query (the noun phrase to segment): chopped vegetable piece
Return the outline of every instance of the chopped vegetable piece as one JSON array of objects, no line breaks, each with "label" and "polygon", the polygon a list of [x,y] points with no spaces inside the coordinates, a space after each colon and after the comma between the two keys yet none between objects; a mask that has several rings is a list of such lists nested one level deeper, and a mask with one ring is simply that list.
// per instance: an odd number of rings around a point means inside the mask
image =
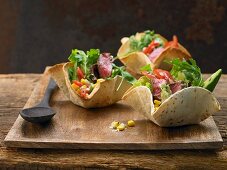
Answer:
[{"label": "chopped vegetable piece", "polygon": [[170,46],[175,48],[179,47],[178,43],[178,39],[176,35],[174,35],[173,38],[173,40],[166,43],[165,46],[165,47],[169,47]]},{"label": "chopped vegetable piece", "polygon": [[154,41],[153,41],[146,47],[144,47],[143,52],[144,53],[147,55],[148,55],[153,52],[153,51],[156,47],[160,46],[160,44]]},{"label": "chopped vegetable piece", "polygon": [[133,120],[129,120],[127,123],[129,127],[134,127],[135,126],[135,122]]},{"label": "chopped vegetable piece", "polygon": [[136,82],[134,82],[133,86],[135,87],[140,86],[144,86],[148,87],[152,92],[152,85],[150,79],[145,76],[140,77]]},{"label": "chopped vegetable piece", "polygon": [[74,80],[73,83],[80,87],[84,85],[79,81],[75,80]]},{"label": "chopped vegetable piece", "polygon": [[170,72],[166,71],[167,70],[158,69],[154,69],[153,72],[156,78],[160,79],[164,79],[168,81],[169,80],[173,80],[172,76],[171,76]]},{"label": "chopped vegetable piece", "polygon": [[169,98],[172,93],[170,89],[170,86],[167,84],[162,84],[161,87],[161,101],[163,102],[168,98]]},{"label": "chopped vegetable piece", "polygon": [[81,82],[83,85],[89,85],[90,83],[87,79],[83,79],[82,77]]},{"label": "chopped vegetable piece", "polygon": [[220,69],[218,70],[209,77],[204,83],[203,88],[205,88],[210,91],[212,92],[215,88],[215,87],[217,84],[220,78],[222,73],[222,69]]},{"label": "chopped vegetable piece", "polygon": [[77,68],[77,72],[78,80],[82,80],[80,79],[84,78],[84,75],[82,71],[78,66]]},{"label": "chopped vegetable piece", "polygon": [[71,85],[74,90],[78,90],[80,87],[74,83]]}]

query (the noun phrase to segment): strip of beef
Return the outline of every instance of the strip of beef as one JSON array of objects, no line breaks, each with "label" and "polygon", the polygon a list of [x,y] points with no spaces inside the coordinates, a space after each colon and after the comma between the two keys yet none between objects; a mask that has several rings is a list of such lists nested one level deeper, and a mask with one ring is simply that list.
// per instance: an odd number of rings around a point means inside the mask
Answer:
[{"label": "strip of beef", "polygon": [[106,78],[111,76],[112,70],[112,57],[110,53],[102,53],[102,55],[101,53],[97,62],[99,75],[102,78]]},{"label": "strip of beef", "polygon": [[97,79],[101,78],[100,77],[98,69],[98,65],[97,64],[93,64],[95,65],[92,65],[91,69],[91,73],[89,78],[95,83],[96,83]]},{"label": "strip of beef", "polygon": [[170,90],[172,91],[172,95],[173,94],[180,90],[184,88],[184,85],[182,83],[178,82],[174,82],[173,84],[170,84]]},{"label": "strip of beef", "polygon": [[164,48],[162,47],[158,47],[160,48],[154,49],[154,51],[150,54],[148,55],[150,56],[148,56],[150,60],[150,61],[154,62],[159,55],[164,51]]}]

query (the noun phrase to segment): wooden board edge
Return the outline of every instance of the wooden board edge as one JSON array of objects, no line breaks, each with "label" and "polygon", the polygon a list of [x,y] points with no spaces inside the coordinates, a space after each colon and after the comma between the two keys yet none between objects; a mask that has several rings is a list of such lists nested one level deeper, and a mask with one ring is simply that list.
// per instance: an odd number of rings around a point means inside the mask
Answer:
[{"label": "wooden board edge", "polygon": [[222,142],[222,146],[224,142],[219,130],[218,127],[215,122],[213,116],[210,116],[210,120],[213,124],[216,132],[217,138],[216,142],[217,141],[218,141]]},{"label": "wooden board edge", "polygon": [[[207,149],[211,149],[215,150],[220,149],[223,147],[223,141],[219,141],[199,142],[198,141],[187,143],[135,143],[88,143],[84,142],[74,143],[63,142],[61,141],[53,143],[49,142],[42,142],[40,141],[32,144],[30,141],[18,141],[7,140],[5,141],[5,145],[6,147],[19,148],[27,148],[48,149],[46,148],[53,149],[83,149],[92,150],[96,149],[101,150],[183,150],[181,149],[192,150],[200,149],[204,150]],[[19,142],[20,144],[17,143]]]}]

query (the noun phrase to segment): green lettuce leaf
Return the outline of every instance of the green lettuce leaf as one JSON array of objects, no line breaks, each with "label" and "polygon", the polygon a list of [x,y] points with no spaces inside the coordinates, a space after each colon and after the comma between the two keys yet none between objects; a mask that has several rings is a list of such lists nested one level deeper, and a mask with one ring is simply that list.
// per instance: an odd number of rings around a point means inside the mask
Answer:
[{"label": "green lettuce leaf", "polygon": [[148,30],[143,33],[145,33],[141,38],[140,40],[137,40],[134,35],[130,36],[129,40],[130,42],[130,52],[138,51],[142,51],[144,47],[146,47],[154,40],[158,42],[159,42],[160,46],[163,46],[164,44],[163,40],[158,36],[159,35],[154,33],[156,32]]},{"label": "green lettuce leaf", "polygon": [[175,59],[170,62],[173,66],[170,72],[173,77],[177,80],[183,81],[184,82],[189,86],[203,86],[204,82],[204,80],[203,80],[200,68],[198,67],[195,60],[191,59],[189,59],[189,61],[183,60],[177,59],[179,58]]},{"label": "green lettuce leaf", "polygon": [[152,41],[155,39],[155,35],[154,31],[146,30],[148,31],[143,32],[145,33],[141,38],[140,40],[137,40],[134,35],[129,38],[131,51],[141,51],[143,48],[148,46],[151,42]]},{"label": "green lettuce leaf", "polygon": [[172,93],[170,89],[170,86],[169,85],[164,83],[164,84],[161,85],[161,101],[163,102],[168,98],[170,97]]},{"label": "green lettuce leaf", "polygon": [[97,61],[100,55],[100,50],[98,49],[89,49],[91,50],[87,51],[87,57],[88,55],[87,64],[90,66],[94,64],[98,62]]},{"label": "green lettuce leaf", "polygon": [[150,64],[148,64],[140,68],[140,71],[147,71],[151,73],[152,71],[152,69]]},{"label": "green lettuce leaf", "polygon": [[111,78],[113,78],[118,75],[122,76],[124,78],[129,82],[132,84],[137,80],[131,75],[131,74],[126,71],[124,66],[118,67],[120,66],[116,66],[115,64],[113,64],[113,68],[111,76]]},{"label": "green lettuce leaf", "polygon": [[85,53],[84,51],[76,49],[73,49],[69,57],[68,56],[68,60],[74,64],[74,67],[69,70],[68,70],[70,78],[70,80],[75,80],[77,79],[77,75],[76,73],[77,67],[80,67],[85,75],[87,77],[90,73],[90,69],[91,65],[95,64],[96,63],[98,59],[100,54],[100,50],[98,49],[91,49]]},{"label": "green lettuce leaf", "polygon": [[151,91],[152,93],[153,89],[152,84],[150,80],[150,79],[145,76],[140,77],[137,81],[136,80],[133,84],[133,86],[136,87],[140,86],[144,86],[148,87]]}]

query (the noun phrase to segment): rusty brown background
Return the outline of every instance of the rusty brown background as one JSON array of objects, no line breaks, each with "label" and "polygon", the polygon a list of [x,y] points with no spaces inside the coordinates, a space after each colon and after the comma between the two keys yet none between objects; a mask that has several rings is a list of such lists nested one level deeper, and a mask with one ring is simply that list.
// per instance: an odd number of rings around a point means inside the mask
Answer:
[{"label": "rusty brown background", "polygon": [[9,0],[0,0],[0,73],[27,72],[42,72],[46,66],[65,61],[70,53],[72,48],[77,48],[85,50],[92,48],[99,48],[103,51],[109,51],[115,55],[120,45],[120,38],[146,29],[153,29],[169,39],[176,33],[180,41],[191,53],[201,67],[203,72],[213,72],[219,68],[223,68],[225,73],[227,73],[227,18],[226,14],[227,0],[151,0],[147,1],[137,0],[98,0],[96,1],[90,0]]}]

